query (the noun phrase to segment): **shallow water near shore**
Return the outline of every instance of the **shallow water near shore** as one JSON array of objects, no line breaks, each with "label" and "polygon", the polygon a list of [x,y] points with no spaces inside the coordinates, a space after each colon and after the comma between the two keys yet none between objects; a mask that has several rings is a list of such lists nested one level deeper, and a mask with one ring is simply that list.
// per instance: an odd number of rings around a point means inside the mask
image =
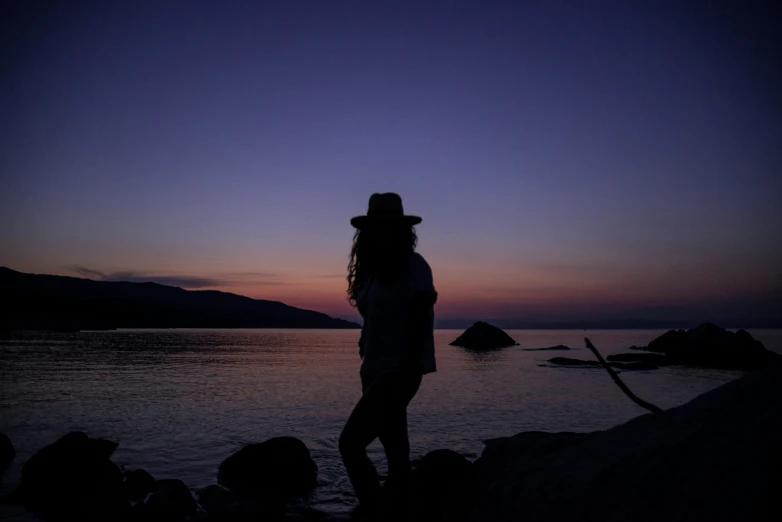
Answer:
[{"label": "shallow water near shore", "polygon": [[[315,507],[339,518],[356,504],[336,447],[341,427],[359,396],[357,330],[127,330],[102,332],[60,333],[27,332],[0,341],[0,430],[10,435],[18,455],[0,483],[0,493],[7,493],[18,481],[22,465],[38,449],[74,429],[121,443],[112,460],[131,469],[144,468],[158,478],[179,478],[194,490],[215,483],[218,463],[245,444],[281,435],[297,436],[306,443],[319,467],[319,486],[310,498]],[[585,331],[541,330],[507,331],[522,345],[478,355],[449,345],[462,331],[438,330],[435,335],[438,372],[426,376],[409,410],[410,439],[414,457],[439,448],[455,449],[475,459],[483,449],[482,440],[528,431],[589,431],[609,428],[645,412],[628,400],[601,369],[548,367],[544,361],[557,355],[593,359],[582,343],[586,334],[604,355],[626,351],[628,346],[645,344],[664,331],[628,330]],[[664,367],[657,371],[623,372],[622,377],[639,396],[663,408],[675,407],[738,376],[741,372]],[[758,330],[750,332],[770,349],[782,353],[782,330]],[[568,352],[524,351],[563,343],[575,349]],[[384,466],[382,448],[375,442],[369,452],[381,470]],[[18,511],[0,508],[0,520],[26,520]]]}]

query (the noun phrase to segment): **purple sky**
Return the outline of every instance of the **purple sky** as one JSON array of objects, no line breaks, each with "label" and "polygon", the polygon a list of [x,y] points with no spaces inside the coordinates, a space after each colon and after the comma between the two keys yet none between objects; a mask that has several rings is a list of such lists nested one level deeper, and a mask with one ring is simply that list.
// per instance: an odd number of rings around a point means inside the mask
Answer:
[{"label": "purple sky", "polygon": [[352,234],[349,217],[365,212],[368,196],[375,191],[399,191],[408,212],[423,216],[419,250],[432,265],[440,294],[439,317],[504,318],[595,316],[628,308],[764,299],[782,290],[782,84],[779,16],[773,9],[715,2],[593,2],[494,2],[71,2],[4,1],[0,87],[0,264],[17,270],[111,279],[154,280],[195,288],[215,288],[315,309],[347,318],[357,314],[346,304],[344,276]]}]

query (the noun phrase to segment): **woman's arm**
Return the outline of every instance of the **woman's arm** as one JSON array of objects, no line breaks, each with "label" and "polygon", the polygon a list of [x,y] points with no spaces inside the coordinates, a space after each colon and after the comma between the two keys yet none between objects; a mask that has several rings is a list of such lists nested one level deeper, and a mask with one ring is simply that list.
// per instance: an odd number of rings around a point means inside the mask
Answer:
[{"label": "woman's arm", "polygon": [[432,334],[431,309],[437,299],[437,293],[434,287],[431,269],[422,256],[414,252],[411,257],[409,283],[409,313],[408,317],[409,323],[409,345],[407,349],[407,364],[409,368],[420,369],[423,351]]},{"label": "woman's arm", "polygon": [[435,295],[429,292],[417,292],[411,302],[409,315],[410,329],[410,343],[408,347],[408,368],[417,369],[420,367],[420,363],[424,348],[430,334],[431,326],[429,312],[436,299]]}]

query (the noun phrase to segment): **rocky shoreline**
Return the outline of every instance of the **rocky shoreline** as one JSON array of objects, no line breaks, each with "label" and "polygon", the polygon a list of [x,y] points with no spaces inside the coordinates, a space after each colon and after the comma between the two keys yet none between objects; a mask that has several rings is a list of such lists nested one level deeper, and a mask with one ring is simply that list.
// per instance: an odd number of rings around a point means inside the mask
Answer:
[{"label": "rocky shoreline", "polygon": [[[671,330],[649,342],[647,347],[630,346],[629,350],[652,352],[650,353],[626,353],[610,355],[606,358],[612,368],[627,370],[654,370],[664,366],[680,366],[747,371],[753,371],[769,368],[782,368],[782,356],[765,348],[761,342],[755,339],[746,330],[729,331],[709,323],[704,323],[690,330]],[[563,357],[556,357],[546,361],[553,365],[569,367],[601,367],[596,360],[585,360]]]},{"label": "rocky shoreline", "polygon": [[[458,453],[445,449],[432,452],[415,462],[412,496],[414,519],[462,522],[536,520],[622,521],[627,520],[767,520],[782,514],[776,501],[782,468],[782,369],[770,369],[746,375],[704,394],[683,405],[661,413],[643,415],[609,430],[587,433],[523,432],[511,437],[488,440],[481,456],[473,463]],[[22,505],[43,520],[126,521],[296,521],[337,520],[307,505],[307,493],[316,487],[317,467],[304,443],[289,436],[247,446],[221,463],[216,483],[193,493],[181,480],[156,480],[142,469],[124,470],[109,460],[118,444],[73,431],[38,452],[25,463],[20,484],[2,503]]]},{"label": "rocky shoreline", "polygon": [[[608,430],[588,433],[521,432],[517,435],[484,441],[485,449],[475,462],[449,449],[436,450],[415,461],[411,498],[412,520],[466,522],[528,520],[729,520],[755,520],[780,519],[775,494],[781,484],[782,445],[782,369],[764,347],[747,333],[732,333],[707,324],[690,331],[670,331],[648,345],[650,353],[633,353],[608,356],[613,368],[642,369],[695,360],[716,345],[722,362],[727,354],[750,353],[740,361],[767,361],[766,367],[704,394],[679,407],[640,416]],[[318,466],[304,442],[293,437],[277,437],[244,447],[221,462],[214,484],[194,491],[179,479],[157,479],[143,469],[125,469],[110,460],[118,444],[73,431],[41,449],[24,464],[17,489],[1,499],[3,504],[21,506],[42,520],[122,521],[220,521],[225,522],[347,520],[315,509],[308,500],[317,486]],[[0,433],[0,464],[4,472],[16,455],[10,439]],[[600,363],[559,357],[561,364],[591,367]],[[568,349],[557,345],[552,351]]]},{"label": "rocky shoreline", "polygon": [[[305,444],[295,437],[277,437],[258,444],[249,444],[223,461],[218,470],[217,483],[193,492],[183,481],[176,479],[156,479],[144,469],[125,469],[112,461],[111,457],[118,446],[116,442],[90,437],[82,432],[70,432],[51,444],[40,449],[23,465],[19,486],[0,500],[4,505],[21,507],[42,520],[55,521],[210,521],[321,520],[324,514],[307,506],[303,499],[316,487],[318,468]],[[7,468],[14,456],[13,446],[7,436],[0,434],[0,459]]]},{"label": "rocky shoreline", "polygon": [[782,475],[782,444],[782,370],[770,369],[744,376],[663,413],[643,415],[606,431],[587,433],[549,433],[527,432],[510,437],[486,441],[486,449],[475,464],[481,491],[474,509],[483,519],[501,522],[515,520],[536,521],[563,520],[602,521],[779,520],[782,515],[777,499]]}]

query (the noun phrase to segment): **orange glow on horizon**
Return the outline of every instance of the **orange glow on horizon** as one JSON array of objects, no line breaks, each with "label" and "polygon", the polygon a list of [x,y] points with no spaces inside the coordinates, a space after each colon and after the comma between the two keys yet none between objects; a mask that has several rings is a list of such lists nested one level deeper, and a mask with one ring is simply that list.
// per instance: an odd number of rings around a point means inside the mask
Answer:
[{"label": "orange glow on horizon", "polygon": [[[538,315],[552,317],[590,314],[649,306],[676,306],[761,295],[769,290],[764,274],[745,273],[719,279],[720,285],[713,284],[719,273],[661,267],[644,268],[640,271],[628,268],[597,265],[515,264],[494,258],[471,267],[468,263],[443,260],[433,255],[427,257],[434,273],[435,285],[440,295],[435,312],[438,318],[520,318]],[[187,287],[192,290],[213,289],[259,299],[277,301],[300,308],[318,311],[335,317],[358,318],[358,313],[347,301],[345,271],[338,256],[329,257],[329,262],[320,262],[320,257],[297,256],[292,262],[267,265],[260,263],[229,263],[225,260],[206,269],[198,270],[196,264],[162,267],[158,270],[134,272],[134,280],[153,280],[162,276],[187,279],[185,274],[198,274],[200,279],[219,283]],[[81,274],[63,267],[49,268],[35,266],[22,271],[99,279],[101,277]],[[265,268],[252,270],[251,264]],[[104,271],[115,276],[121,272]]]}]

